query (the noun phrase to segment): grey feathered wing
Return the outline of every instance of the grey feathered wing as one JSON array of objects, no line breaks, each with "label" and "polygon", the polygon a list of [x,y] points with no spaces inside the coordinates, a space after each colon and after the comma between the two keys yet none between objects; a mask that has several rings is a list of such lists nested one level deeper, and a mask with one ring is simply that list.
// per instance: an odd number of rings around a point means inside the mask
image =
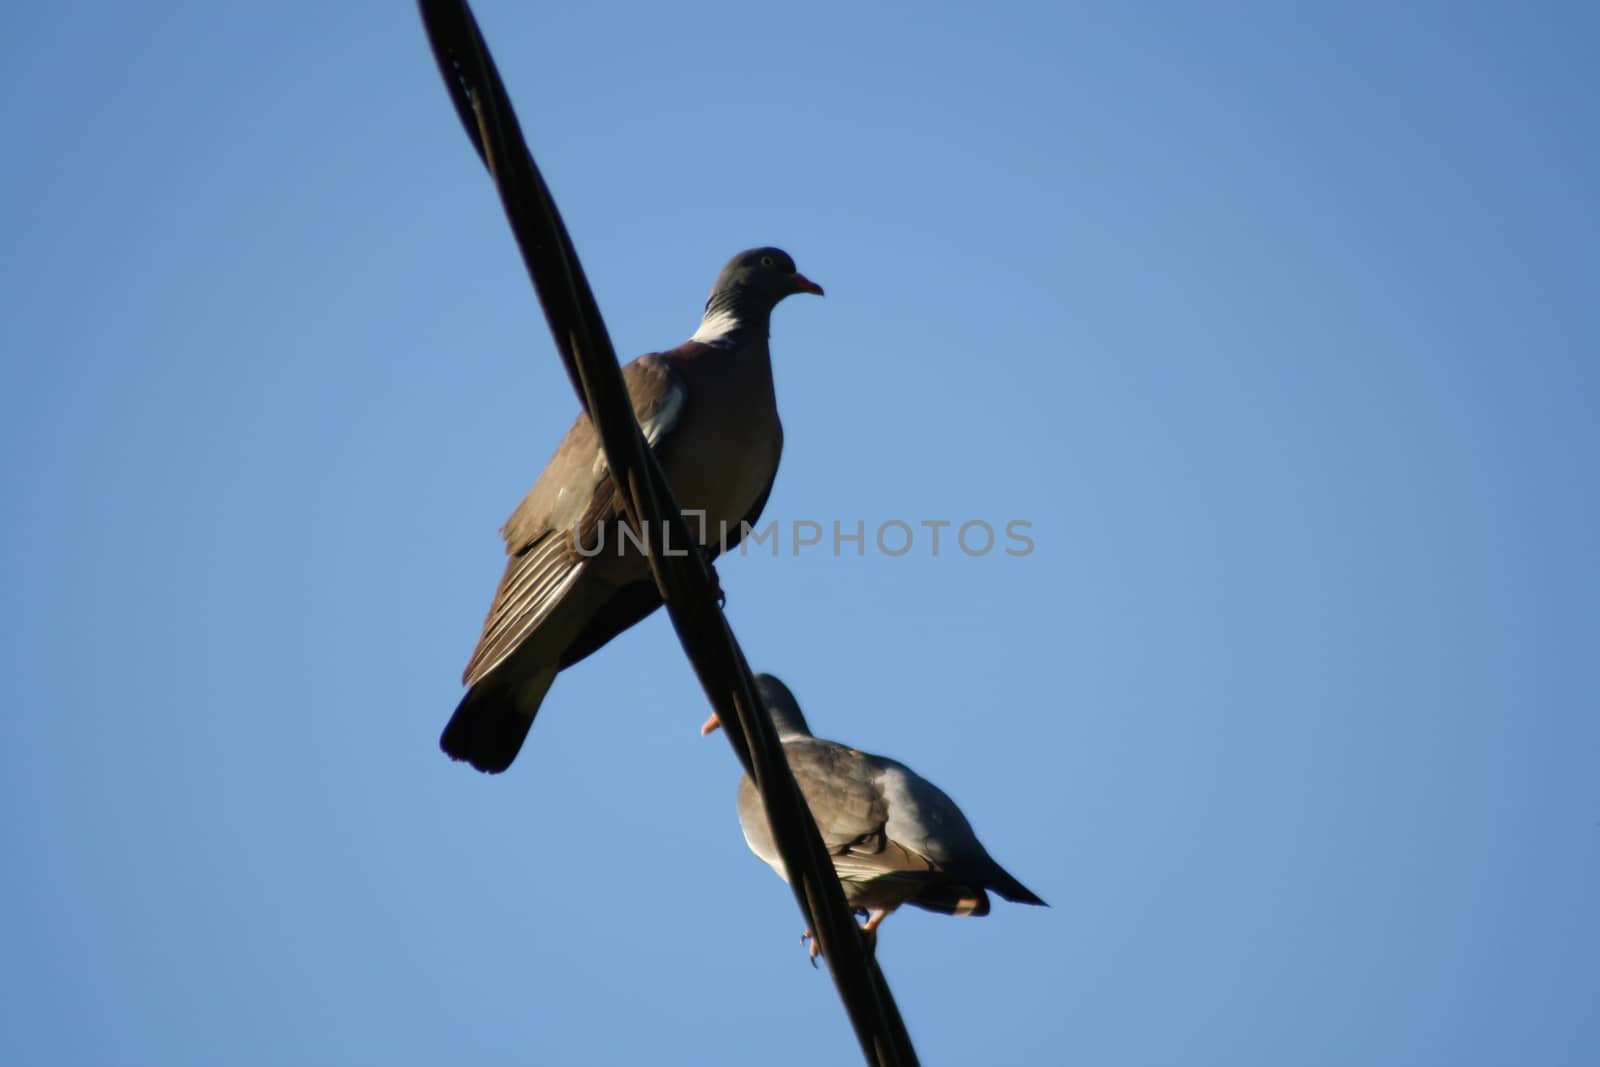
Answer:
[{"label": "grey feathered wing", "polygon": [[[471,687],[486,677],[542,625],[583,574],[590,562],[576,548],[592,551],[604,535],[606,551],[614,554],[618,523],[624,516],[621,496],[604,461],[597,433],[587,415],[580,414],[540,477],[502,528],[509,558],[478,643],[463,674],[463,682]],[[623,372],[636,415],[651,445],[672,431],[683,408],[683,383],[669,364],[651,355],[628,364]]]},{"label": "grey feathered wing", "polygon": [[[649,581],[614,585],[589,571],[594,567],[618,569],[614,541],[607,543],[608,558],[586,559],[576,547],[594,548],[601,531],[614,540],[624,510],[589,417],[580,414],[535,485],[502,528],[509,558],[477,646],[463,675],[469,687],[440,736],[441,749],[487,773],[503,772],[516,757],[556,672],[596,648],[652,610],[659,602]],[[650,445],[667,437],[677,425],[686,399],[681,376],[657,354],[631,362],[622,370],[636,416]]]}]

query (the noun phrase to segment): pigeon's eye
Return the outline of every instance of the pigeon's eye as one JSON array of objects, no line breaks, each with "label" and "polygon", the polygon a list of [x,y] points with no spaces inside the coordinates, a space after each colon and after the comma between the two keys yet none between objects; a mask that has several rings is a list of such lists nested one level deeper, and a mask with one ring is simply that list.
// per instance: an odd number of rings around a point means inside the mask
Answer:
[{"label": "pigeon's eye", "polygon": [[774,267],[776,262],[773,256],[769,255],[763,255],[760,260],[760,265],[764,268],[770,268]]}]

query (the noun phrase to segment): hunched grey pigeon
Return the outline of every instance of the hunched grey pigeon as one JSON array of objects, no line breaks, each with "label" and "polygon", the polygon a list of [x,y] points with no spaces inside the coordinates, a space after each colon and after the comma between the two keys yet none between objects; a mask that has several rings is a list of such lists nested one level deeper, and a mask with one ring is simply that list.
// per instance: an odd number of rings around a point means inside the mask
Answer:
[{"label": "hunched grey pigeon", "polygon": [[[440,736],[442,751],[485,772],[502,772],[513,762],[556,674],[583,659],[661,606],[661,601],[638,543],[624,537],[625,512],[588,414],[581,412],[541,475],[501,530],[509,558],[479,641],[463,674],[468,690]],[[768,340],[772,309],[788,295],[824,291],[798,272],[790,255],[766,246],[740,253],[728,262],[715,281],[697,332],[673,350],[641,356],[622,369],[635,415],[695,533],[711,556],[738,545],[744,524],[756,522],[770,493],[781,455],[782,431],[776,407]]]},{"label": "hunched grey pigeon", "polygon": [[[812,736],[794,694],[775,676],[760,674],[754,676],[763,702],[777,730],[787,760],[833,862],[851,908],[869,913],[862,930],[871,938],[887,914],[905,903],[943,914],[983,916],[990,911],[988,889],[1013,902],[1041,905],[1046,903],[1009,874],[988,854],[957,805],[941,790],[899,762]],[[787,874],[772,835],[760,795],[748,775],[739,784],[738,811],[746,841],[753,852],[787,881]],[[721,725],[715,714],[701,727],[704,734]],[[818,948],[813,941],[811,953],[814,962]]]}]

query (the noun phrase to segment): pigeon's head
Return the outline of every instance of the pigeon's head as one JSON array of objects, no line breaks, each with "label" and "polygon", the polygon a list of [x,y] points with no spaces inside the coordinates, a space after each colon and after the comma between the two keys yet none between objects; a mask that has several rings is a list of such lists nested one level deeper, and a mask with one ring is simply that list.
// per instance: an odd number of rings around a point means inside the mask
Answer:
[{"label": "pigeon's head", "polygon": [[754,678],[762,701],[766,707],[781,739],[797,736],[812,736],[795,696],[781,680],[768,674],[756,674]]},{"label": "pigeon's head", "polygon": [[[776,677],[766,674],[755,674],[754,678],[759,696],[774,724],[780,741],[798,737],[808,737],[812,736],[796,699],[784,683]],[[720,727],[720,718],[714,713],[701,728],[702,735],[708,734]]]},{"label": "pigeon's head", "polygon": [[716,303],[722,294],[735,296],[735,303],[761,305],[769,310],[785,297],[797,293],[823,294],[823,288],[798,272],[791,256],[779,249],[768,246],[745,251],[732,258],[721,271],[712,289],[711,302]]}]

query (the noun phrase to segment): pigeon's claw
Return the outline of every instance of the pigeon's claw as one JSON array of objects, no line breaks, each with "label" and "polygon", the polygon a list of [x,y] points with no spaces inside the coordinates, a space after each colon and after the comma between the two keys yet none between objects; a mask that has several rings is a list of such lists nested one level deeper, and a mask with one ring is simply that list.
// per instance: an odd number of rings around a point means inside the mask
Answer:
[{"label": "pigeon's claw", "polygon": [[821,953],[820,942],[815,936],[811,930],[807,929],[802,935],[801,940],[803,944],[809,943],[809,958],[814,970],[817,966],[817,961]]}]

